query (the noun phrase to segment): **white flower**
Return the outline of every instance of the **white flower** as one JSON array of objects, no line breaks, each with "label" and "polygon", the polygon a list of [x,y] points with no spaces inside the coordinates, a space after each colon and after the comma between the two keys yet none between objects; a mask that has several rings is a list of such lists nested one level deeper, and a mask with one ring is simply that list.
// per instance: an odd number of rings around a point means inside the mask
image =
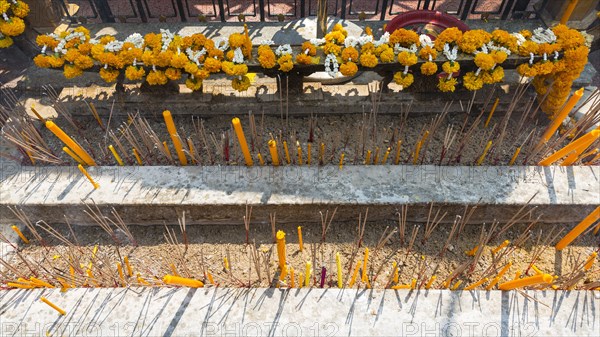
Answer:
[{"label": "white flower", "polygon": [[421,46],[426,47],[433,47],[434,45],[434,44],[429,36],[425,34],[421,34],[419,37],[419,39]]},{"label": "white flower", "polygon": [[106,51],[113,52],[117,52],[121,50],[123,46],[123,42],[116,40],[114,41],[112,41],[105,45],[104,50]]},{"label": "white flower", "polygon": [[3,18],[5,21],[9,21],[9,18],[7,14],[6,13],[2,13]]},{"label": "white flower", "polygon": [[124,42],[129,42],[133,44],[137,48],[142,48],[144,43],[144,40],[141,34],[137,33],[136,33],[129,35],[125,40]]},{"label": "white flower", "polygon": [[239,64],[244,62],[244,56],[242,51],[240,47],[239,47],[234,50],[234,54],[233,61],[234,63]]},{"label": "white flower", "polygon": [[527,40],[525,38],[522,34],[518,33],[513,33],[510,35],[512,35],[517,38],[517,45],[520,46]]},{"label": "white flower", "polygon": [[229,48],[229,43],[227,38],[222,37],[218,37],[213,40],[216,48],[222,51],[224,51]]},{"label": "white flower", "polygon": [[198,65],[199,65],[199,58],[207,53],[206,49],[204,47],[203,49],[199,51],[195,51],[188,47],[186,50],[186,54],[190,60],[194,62]]},{"label": "white flower", "polygon": [[261,40],[260,42],[259,40],[259,45],[269,45],[269,46],[274,44],[274,41],[270,40]]},{"label": "white flower", "polygon": [[546,29],[539,27],[541,28],[536,28],[533,33],[533,35],[531,39],[533,42],[540,43],[552,43],[556,42],[556,37],[554,33],[550,28]]},{"label": "white flower", "polygon": [[415,43],[410,46],[410,48],[406,48],[401,46],[397,43],[394,45],[394,49],[395,53],[400,53],[398,52],[406,51],[412,53],[416,53],[418,49]]},{"label": "white flower", "polygon": [[168,30],[160,29],[162,44],[162,51],[166,51],[168,49],[169,45],[173,39],[175,35]]},{"label": "white flower", "polygon": [[275,52],[277,56],[281,56],[285,54],[292,54],[292,49],[290,45],[288,44],[284,44],[286,45],[282,45],[278,46]]},{"label": "white flower", "polygon": [[310,43],[316,46],[317,46],[321,45],[325,43],[325,39],[324,38],[320,39],[312,38],[308,41],[310,41]]},{"label": "white flower", "polygon": [[330,76],[335,78],[339,71],[339,64],[338,64],[336,56],[333,54],[328,54],[324,62],[325,70],[328,74]]},{"label": "white flower", "polygon": [[362,35],[358,38],[358,42],[361,46],[366,44],[370,42],[373,42],[373,37],[370,35]]},{"label": "white flower", "polygon": [[444,50],[443,52],[445,57],[450,61],[455,61],[457,58],[458,48],[459,47],[455,46],[450,50],[450,48],[448,44],[446,43],[444,46]]},{"label": "white flower", "polygon": [[508,49],[504,47],[500,46],[496,46],[493,41],[490,41],[485,47],[486,47],[491,50],[497,51],[501,51],[505,53],[509,56],[511,55],[511,51]]},{"label": "white flower", "polygon": [[355,46],[359,43],[359,39],[356,38],[352,36],[347,36],[344,42],[345,47],[357,47]]}]

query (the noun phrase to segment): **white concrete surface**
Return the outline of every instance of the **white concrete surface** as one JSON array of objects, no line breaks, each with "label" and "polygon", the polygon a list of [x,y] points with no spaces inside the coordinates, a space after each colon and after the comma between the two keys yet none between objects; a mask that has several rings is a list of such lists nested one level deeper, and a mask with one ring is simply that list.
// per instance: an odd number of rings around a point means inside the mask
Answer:
[{"label": "white concrete surface", "polygon": [[[195,289],[138,289],[76,289],[62,293],[58,290],[0,291],[0,336],[393,336],[600,336],[600,297],[598,292],[527,291],[528,298],[516,292],[479,292],[421,291],[310,289]],[[43,295],[68,313],[63,317],[38,299]]]}]

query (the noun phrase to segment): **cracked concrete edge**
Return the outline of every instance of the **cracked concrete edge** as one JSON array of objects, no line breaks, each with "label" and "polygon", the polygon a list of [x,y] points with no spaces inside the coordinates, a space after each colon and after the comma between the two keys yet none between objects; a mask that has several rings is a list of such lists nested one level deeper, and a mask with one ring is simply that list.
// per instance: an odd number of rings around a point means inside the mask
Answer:
[{"label": "cracked concrete edge", "polygon": [[[119,288],[85,289],[79,288],[62,292],[58,289],[0,291],[1,334],[8,336],[101,336],[285,336],[316,335],[339,336],[387,336],[391,335],[412,336],[599,336],[600,327],[597,309],[600,305],[600,291],[523,291],[526,297],[518,292],[486,291],[412,290],[326,289],[303,289],[159,288]],[[67,312],[63,317],[39,299],[43,296]]]},{"label": "cracked concrete edge", "polygon": [[12,167],[5,161],[0,178],[0,222],[15,221],[15,217],[5,206],[17,206],[23,209],[35,220],[42,219],[49,222],[63,223],[65,214],[73,223],[90,224],[90,218],[82,212],[85,207],[81,201],[91,199],[103,209],[116,208],[128,224],[159,224],[165,221],[174,223],[181,211],[186,211],[186,218],[190,224],[240,224],[247,204],[255,207],[256,219],[268,219],[268,213],[276,211],[279,222],[319,222],[318,210],[339,207],[337,221],[353,221],[369,207],[369,220],[394,220],[401,205],[411,205],[412,221],[426,218],[430,203],[445,207],[451,215],[463,213],[465,205],[479,205],[472,222],[507,221],[531,199],[531,208],[538,207],[523,221],[529,221],[541,215],[540,222],[555,223],[578,222],[600,203],[600,167],[491,167],[382,165],[378,166],[344,166],[342,170],[335,166],[306,166],[260,167],[228,166],[181,167],[169,166],[129,167],[90,167],[88,171],[101,187],[95,190],[76,167]]}]

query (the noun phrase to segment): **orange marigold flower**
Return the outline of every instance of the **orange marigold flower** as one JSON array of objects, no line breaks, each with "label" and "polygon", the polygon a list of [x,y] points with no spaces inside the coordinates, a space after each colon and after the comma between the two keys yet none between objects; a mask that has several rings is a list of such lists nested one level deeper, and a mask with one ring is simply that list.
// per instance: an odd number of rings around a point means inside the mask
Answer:
[{"label": "orange marigold flower", "polygon": [[420,68],[422,74],[427,76],[432,75],[433,75],[437,72],[438,68],[437,64],[433,62],[426,62],[422,64]]},{"label": "orange marigold flower", "polygon": [[374,54],[370,53],[365,53],[361,54],[359,59],[361,65],[366,67],[371,68],[375,67],[378,63],[378,59],[377,58]]},{"label": "orange marigold flower", "polygon": [[358,56],[359,54],[357,49],[353,47],[346,47],[348,48],[344,48],[342,52],[341,57],[344,62],[352,61],[356,61],[358,60]]},{"label": "orange marigold flower", "polygon": [[356,63],[352,62],[346,62],[341,64],[339,69],[342,75],[347,76],[352,76],[356,74],[358,70]]}]

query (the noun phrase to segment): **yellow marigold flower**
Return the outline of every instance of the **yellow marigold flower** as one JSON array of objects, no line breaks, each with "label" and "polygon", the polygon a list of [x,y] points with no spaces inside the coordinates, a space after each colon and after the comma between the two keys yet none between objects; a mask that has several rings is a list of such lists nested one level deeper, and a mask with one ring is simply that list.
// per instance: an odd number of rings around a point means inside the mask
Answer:
[{"label": "yellow marigold flower", "polygon": [[402,86],[403,88],[404,89],[410,86],[414,81],[414,77],[413,75],[409,73],[405,75],[401,72],[396,72],[393,78],[395,83]]},{"label": "yellow marigold flower", "polygon": [[439,34],[436,38],[434,45],[435,49],[439,51],[443,50],[445,44],[447,43],[451,45],[456,44],[461,40],[463,35],[462,31],[455,27],[451,27],[446,29]]},{"label": "yellow marigold flower", "polygon": [[54,38],[47,35],[39,35],[36,37],[36,41],[37,45],[41,47],[46,46],[50,49],[53,49],[57,47],[58,43],[58,41]]},{"label": "yellow marigold flower", "polygon": [[347,36],[347,32],[344,28],[342,24],[338,22],[339,23],[336,23],[332,29],[332,31],[337,31],[341,32],[344,36]]},{"label": "yellow marigold flower", "polygon": [[339,31],[334,30],[329,33],[326,34],[324,38],[325,38],[326,43],[341,44],[343,44],[346,36],[340,31]]},{"label": "yellow marigold flower", "polygon": [[324,44],[323,50],[325,54],[333,54],[337,56],[339,56],[341,52],[341,46],[329,42]]},{"label": "yellow marigold flower", "polygon": [[224,52],[218,49],[214,48],[215,49],[209,49],[207,54],[207,58],[215,58],[215,57],[220,60],[222,60],[224,57]]},{"label": "yellow marigold flower", "polygon": [[358,70],[356,63],[352,62],[346,62],[341,64],[339,69],[342,75],[347,76],[352,76],[356,74]]},{"label": "yellow marigold flower", "polygon": [[170,65],[175,68],[180,68],[180,69],[185,67],[185,65],[189,63],[189,60],[185,53],[180,53],[178,54],[176,53],[171,60]]},{"label": "yellow marigold flower", "polygon": [[448,74],[457,72],[460,70],[460,66],[459,62],[455,62],[447,61],[442,64],[442,70],[446,73]]},{"label": "yellow marigold flower", "polygon": [[365,31],[364,29],[365,35],[373,36],[373,34],[372,29],[368,26],[366,26]]},{"label": "yellow marigold flower", "polygon": [[247,74],[248,72],[248,68],[246,64],[234,64],[233,69],[233,75],[236,76],[243,76]]},{"label": "yellow marigold flower", "polygon": [[[309,42],[311,41],[305,41],[301,46],[302,53],[305,53],[307,49],[308,51],[309,49],[308,55],[312,56],[316,56],[316,50],[317,52],[316,46],[311,43]],[[270,47],[269,48],[270,50]]]},{"label": "yellow marigold flower", "polygon": [[398,54],[398,62],[401,64],[405,66],[411,66],[417,63],[418,59],[416,55],[407,51],[403,51]]},{"label": "yellow marigold flower", "polygon": [[[77,47],[81,54],[88,55],[90,54],[93,46],[91,43],[87,42],[86,43],[82,43],[77,46],[79,47]],[[141,49],[140,51],[140,56],[141,54]]]},{"label": "yellow marigold flower", "polygon": [[160,49],[162,46],[162,35],[160,34],[153,33],[149,33],[144,36],[145,47],[152,49]]},{"label": "yellow marigold flower", "polygon": [[496,66],[492,72],[492,83],[497,83],[502,81],[504,77],[504,71],[503,67],[499,66]]},{"label": "yellow marigold flower", "polygon": [[566,63],[562,58],[561,60],[555,61],[553,61],[553,65],[554,67],[553,72],[561,72],[565,70],[565,67]]},{"label": "yellow marigold flower", "polygon": [[4,13],[8,12],[9,7],[10,9],[10,4],[5,0],[1,0],[0,3],[0,13]]},{"label": "yellow marigold flower", "polygon": [[341,57],[344,62],[353,61],[357,61],[358,59],[358,50],[355,49],[357,48],[351,47],[346,47],[348,48],[344,48],[342,52]]},{"label": "yellow marigold flower", "polygon": [[519,45],[519,54],[522,56],[528,56],[531,54],[529,53],[537,54],[539,48],[538,44],[530,40],[526,40],[520,47]]},{"label": "yellow marigold flower", "polygon": [[8,36],[4,36],[3,38],[0,38],[0,48],[5,48],[10,47],[13,43],[13,42],[12,38]]},{"label": "yellow marigold flower", "polygon": [[93,59],[90,57],[86,55],[81,55],[75,59],[74,63],[78,68],[83,69],[88,69],[92,67],[93,67],[94,63]]},{"label": "yellow marigold flower", "polygon": [[518,32],[526,39],[530,39],[532,36],[532,35],[531,31],[527,30],[522,30]]},{"label": "yellow marigold flower", "polygon": [[119,74],[119,71],[115,69],[109,69],[111,68],[105,69],[105,67],[101,68],[99,73],[102,79],[109,83],[116,81],[117,78]]},{"label": "yellow marigold flower", "polygon": [[203,84],[202,80],[196,79],[197,78],[192,79],[191,77],[188,77],[185,82],[186,87],[194,91],[197,91],[201,89]]},{"label": "yellow marigold flower", "polygon": [[24,2],[19,0],[14,4],[10,7],[14,15],[20,18],[25,18],[29,13],[30,9],[27,3]]},{"label": "yellow marigold flower", "polygon": [[373,43],[371,42],[367,42],[369,43],[364,44],[361,48],[360,52],[363,53],[375,53],[375,49],[376,49]]},{"label": "yellow marigold flower", "polygon": [[166,67],[170,65],[170,62],[174,54],[172,51],[167,50],[167,51],[162,52],[155,55],[154,64],[157,66],[162,67]]},{"label": "yellow marigold flower", "polygon": [[134,81],[141,80],[145,75],[145,71],[143,67],[132,66],[128,66],[125,71],[125,75],[128,80]]},{"label": "yellow marigold flower", "polygon": [[492,33],[492,39],[496,44],[497,45],[502,46],[508,49],[512,52],[516,52],[518,48],[517,38],[511,34],[504,30],[494,30]]},{"label": "yellow marigold flower", "polygon": [[105,35],[100,38],[100,44],[104,44],[105,45],[109,43],[110,42],[115,41],[115,37],[111,35]]},{"label": "yellow marigold flower", "polygon": [[0,18],[0,31],[3,35],[10,36],[15,36],[19,35],[23,33],[25,29],[25,23],[21,18],[17,17],[11,17],[8,22]]},{"label": "yellow marigold flower", "polygon": [[471,54],[472,53],[479,49],[484,45],[488,43],[491,39],[491,34],[483,30],[469,30],[463,34],[462,38],[458,44],[460,49],[465,53]]},{"label": "yellow marigold flower", "polygon": [[558,44],[554,44],[542,43],[544,44],[539,44],[538,49],[538,54],[539,54],[543,55],[544,53],[548,55],[550,55],[554,53],[555,51],[559,51],[560,49],[560,45]]},{"label": "yellow marigold flower", "polygon": [[250,79],[246,76],[242,76],[241,78],[237,77],[232,80],[232,87],[236,90],[241,92],[244,91],[249,90],[247,89],[251,86]]},{"label": "yellow marigold flower", "polygon": [[293,68],[293,64],[292,55],[288,54],[284,54],[278,59],[279,69],[279,70],[284,72],[288,72]]},{"label": "yellow marigold flower", "polygon": [[[296,62],[300,64],[306,64],[304,65],[312,64],[312,57],[303,53],[301,53],[296,56]],[[260,56],[259,57],[260,59]]]},{"label": "yellow marigold flower", "polygon": [[239,48],[237,47],[242,47],[246,39],[246,36],[240,33],[234,33],[229,36],[229,44],[232,49]]},{"label": "yellow marigold flower", "polygon": [[262,67],[266,69],[270,69],[274,67],[276,64],[276,57],[270,46],[266,45],[262,45],[258,47],[258,60]]},{"label": "yellow marigold flower", "polygon": [[502,63],[507,59],[508,55],[503,51],[492,51],[492,53],[490,54],[494,59],[495,63],[500,64]]},{"label": "yellow marigold flower", "polygon": [[373,53],[377,56],[379,57],[382,53],[386,51],[391,49],[391,47],[387,44],[382,44],[375,48],[375,49]]},{"label": "yellow marigold flower", "polygon": [[422,74],[425,75],[430,76],[428,75],[433,75],[437,72],[438,68],[437,64],[433,62],[426,62],[422,64],[420,68]]},{"label": "yellow marigold flower", "polygon": [[77,32],[83,33],[87,41],[88,40],[90,39],[90,33],[88,29],[83,26],[78,26],[80,27],[77,27],[72,31]]},{"label": "yellow marigold flower", "polygon": [[437,50],[429,46],[426,46],[419,50],[419,57],[424,60],[429,60],[429,56],[431,56],[432,60],[435,60],[437,57]]},{"label": "yellow marigold flower", "polygon": [[54,68],[59,68],[63,66],[64,62],[64,58],[60,57],[53,56],[49,56],[47,59],[50,64],[51,67]]},{"label": "yellow marigold flower", "polygon": [[211,73],[216,73],[220,71],[222,66],[222,62],[214,58],[208,58],[205,60],[204,67],[205,70],[210,72]]},{"label": "yellow marigold flower", "polygon": [[66,54],[64,56],[65,60],[69,62],[74,62],[76,58],[80,56],[81,55],[78,50],[79,49],[68,49]]},{"label": "yellow marigold flower", "polygon": [[70,79],[74,78],[83,74],[83,70],[74,65],[68,64],[66,64],[63,69],[63,71],[65,78]]},{"label": "yellow marigold flower", "polygon": [[454,92],[457,82],[458,81],[454,78],[447,79],[446,77],[441,77],[439,80],[438,85],[437,85],[439,90],[443,92]]},{"label": "yellow marigold flower", "polygon": [[48,56],[41,54],[36,55],[33,60],[35,64],[35,65],[41,68],[47,68],[51,67],[51,63],[49,61],[50,56]]},{"label": "yellow marigold flower", "polygon": [[162,85],[167,84],[168,80],[164,72],[165,71],[156,70],[158,71],[150,71],[146,77],[146,81],[151,85]]},{"label": "yellow marigold flower", "polygon": [[538,75],[546,75],[552,73],[554,69],[554,64],[550,61],[541,61],[543,62],[538,62],[533,65],[533,69],[534,67],[537,74]]},{"label": "yellow marigold flower", "polygon": [[380,54],[380,58],[382,62],[387,63],[393,62],[395,59],[395,55],[393,49],[389,48],[385,50]]},{"label": "yellow marigold flower", "polygon": [[234,51],[232,50],[228,50],[225,55],[225,58],[230,61],[233,61],[234,55]]},{"label": "yellow marigold flower", "polygon": [[[234,69],[233,71],[234,64],[232,63],[234,62],[227,61],[222,61],[221,64],[221,68],[224,73],[232,77]],[[205,63],[205,67],[206,69],[206,65]]]},{"label": "yellow marigold flower", "polygon": [[184,70],[188,73],[192,74],[196,73],[199,69],[197,65],[197,64],[190,62],[184,66]]},{"label": "yellow marigold flower", "polygon": [[371,68],[375,67],[378,63],[378,59],[377,58],[374,54],[370,53],[363,53],[362,55],[361,53],[359,60],[360,60],[360,64],[365,67]]},{"label": "yellow marigold flower", "polygon": [[483,81],[481,77],[477,76],[476,77],[474,72],[469,72],[464,75],[463,80],[463,86],[468,90],[472,91],[481,89],[483,86]]},{"label": "yellow marigold flower", "polygon": [[402,28],[396,30],[390,35],[389,39],[389,43],[392,45],[399,44],[404,47],[410,47],[413,43],[420,47],[419,35],[415,31]]},{"label": "yellow marigold flower", "polygon": [[553,31],[557,37],[557,44],[561,46],[563,49],[567,49],[576,48],[585,44],[585,39],[581,33],[575,29],[571,29],[564,25],[558,25],[552,28]]},{"label": "yellow marigold flower", "polygon": [[200,69],[193,75],[197,78],[203,80],[209,78],[210,74],[208,71],[201,69]]},{"label": "yellow marigold flower", "polygon": [[484,53],[478,53],[474,58],[474,62],[477,66],[483,70],[490,70],[494,67],[496,62],[495,61],[492,55]]},{"label": "yellow marigold flower", "polygon": [[181,72],[180,70],[175,68],[170,67],[168,68],[167,68],[165,72],[165,76],[170,80],[177,80],[181,78]]}]

